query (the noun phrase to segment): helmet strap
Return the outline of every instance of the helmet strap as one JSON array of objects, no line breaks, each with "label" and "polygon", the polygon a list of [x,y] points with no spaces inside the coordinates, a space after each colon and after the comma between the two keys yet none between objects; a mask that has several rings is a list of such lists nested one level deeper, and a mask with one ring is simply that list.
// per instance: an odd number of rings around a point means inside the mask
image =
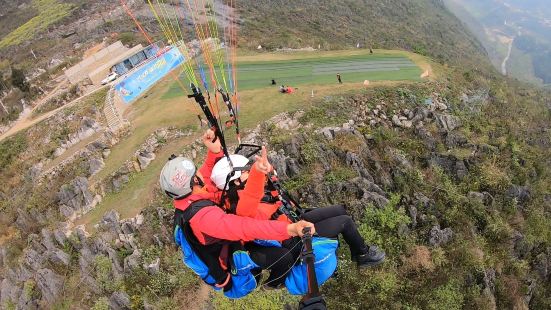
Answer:
[{"label": "helmet strap", "polygon": [[204,181],[196,174],[195,173],[190,182],[190,186],[192,190],[193,188],[193,187],[197,185],[197,186],[204,187],[205,185]]}]

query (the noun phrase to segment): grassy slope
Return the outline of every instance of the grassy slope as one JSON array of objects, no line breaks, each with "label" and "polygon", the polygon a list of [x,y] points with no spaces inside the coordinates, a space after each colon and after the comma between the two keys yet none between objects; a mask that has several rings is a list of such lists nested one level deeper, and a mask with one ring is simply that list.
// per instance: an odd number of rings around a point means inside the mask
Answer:
[{"label": "grassy slope", "polygon": [[382,3],[374,1],[346,0],[339,1],[321,0],[282,1],[275,5],[270,1],[243,0],[239,2],[241,16],[244,20],[244,27],[240,31],[241,44],[253,48],[260,44],[266,48],[318,46],[327,49],[341,49],[345,47],[353,47],[357,43],[378,48],[399,48],[428,54],[440,62],[463,63],[483,62],[483,49],[463,27],[453,15],[446,11],[441,1],[435,0],[398,0]]},{"label": "grassy slope", "polygon": [[39,14],[17,28],[0,40],[0,48],[19,44],[25,41],[30,40],[38,33],[46,29],[51,25],[70,15],[75,8],[75,6],[71,4],[62,3],[56,0],[34,0],[33,4]]},{"label": "grassy slope", "polygon": [[[193,100],[185,98],[185,94],[179,87],[175,88],[171,77],[167,77],[149,91],[146,97],[133,104],[127,117],[131,120],[132,128],[132,134],[123,140],[114,148],[105,163],[105,168],[92,178],[92,182],[103,179],[118,169],[135,151],[148,135],[158,128],[166,126],[172,126],[196,129],[198,124],[196,115],[201,113]],[[242,130],[252,129],[259,123],[279,113],[304,108],[312,103],[311,90],[316,94],[314,99],[331,94],[340,94],[364,88],[362,83],[349,83],[333,86],[337,83],[331,75],[331,86],[315,84],[303,84],[293,95],[280,95],[274,87],[266,87],[240,92],[240,126]],[[77,224],[96,224],[107,210],[114,209],[120,212],[123,217],[132,217],[145,206],[152,196],[154,187],[157,183],[158,172],[163,164],[163,160],[156,160],[143,172],[135,175],[120,193],[108,195],[103,202],[92,211],[81,218]],[[274,53],[245,56],[239,60],[256,63],[263,59],[278,61],[289,59],[305,58],[314,59],[320,54],[305,53],[290,54]],[[427,70],[430,66],[429,62],[423,57],[405,52],[380,50],[375,53],[398,57],[408,57],[418,64],[423,70]],[[190,142],[190,139],[181,139],[167,146],[156,157],[160,159],[166,158],[173,153],[179,153],[183,146]],[[358,51],[327,52],[330,59],[339,55],[357,55]],[[419,68],[415,68],[415,73],[407,76],[414,81],[419,81]],[[399,82],[381,81],[372,83],[372,86],[385,85],[392,85]],[[400,71],[390,71],[396,73],[401,78]],[[262,83],[269,80],[264,79]]]},{"label": "grassy slope", "polygon": [[6,1],[2,3],[3,9],[3,15],[0,19],[0,38],[2,38],[15,29],[33,17],[39,14],[39,13],[35,7],[30,4],[32,4],[30,0],[24,1]]}]

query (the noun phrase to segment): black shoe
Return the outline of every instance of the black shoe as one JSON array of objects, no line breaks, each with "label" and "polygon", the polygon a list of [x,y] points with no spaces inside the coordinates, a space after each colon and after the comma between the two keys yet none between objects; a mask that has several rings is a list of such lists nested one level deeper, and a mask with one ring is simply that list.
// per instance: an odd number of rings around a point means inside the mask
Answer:
[{"label": "black shoe", "polygon": [[366,253],[355,256],[353,259],[357,264],[358,267],[361,268],[372,267],[378,265],[384,261],[386,254],[376,246],[371,246],[366,249]]}]

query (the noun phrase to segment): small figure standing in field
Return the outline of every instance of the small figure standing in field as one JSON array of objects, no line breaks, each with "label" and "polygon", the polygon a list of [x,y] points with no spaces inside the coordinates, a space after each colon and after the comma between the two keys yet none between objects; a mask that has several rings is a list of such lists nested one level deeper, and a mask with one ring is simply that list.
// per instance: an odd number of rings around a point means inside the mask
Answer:
[{"label": "small figure standing in field", "polygon": [[271,81],[271,85],[276,85],[276,83],[275,79],[272,79]]},{"label": "small figure standing in field", "polygon": [[342,84],[342,81],[340,73],[337,73],[337,78],[339,83]]},{"label": "small figure standing in field", "polygon": [[373,54],[373,50],[371,46],[370,49],[370,54]]}]

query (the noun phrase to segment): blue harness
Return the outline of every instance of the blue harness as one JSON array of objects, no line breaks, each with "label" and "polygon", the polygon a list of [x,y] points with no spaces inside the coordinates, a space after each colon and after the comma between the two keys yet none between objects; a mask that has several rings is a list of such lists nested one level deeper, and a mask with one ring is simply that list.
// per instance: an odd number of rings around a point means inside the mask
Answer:
[{"label": "blue harness", "polygon": [[[239,243],[222,241],[213,245],[206,246],[199,243],[192,231],[189,222],[194,215],[202,208],[215,205],[212,201],[200,200],[193,203],[184,211],[177,209],[175,215],[174,235],[175,241],[182,251],[184,264],[191,269],[206,283],[218,291],[223,289],[215,285],[225,282],[229,272],[232,283],[231,287],[223,292],[226,297],[235,299],[243,297],[252,292],[257,286],[257,281],[250,270],[260,267],[250,258],[248,252],[244,251]],[[338,240],[320,237],[313,237],[313,248],[315,256],[315,270],[319,286],[330,278],[336,269],[337,263],[336,251],[338,246]],[[307,293],[308,287],[308,281],[305,262],[301,261],[295,265],[287,276],[285,284],[289,292],[294,295],[303,295]],[[229,270],[224,270],[220,265],[219,259],[224,247],[229,248],[227,263]],[[255,242],[264,246],[282,247],[280,242],[259,240]]]}]

